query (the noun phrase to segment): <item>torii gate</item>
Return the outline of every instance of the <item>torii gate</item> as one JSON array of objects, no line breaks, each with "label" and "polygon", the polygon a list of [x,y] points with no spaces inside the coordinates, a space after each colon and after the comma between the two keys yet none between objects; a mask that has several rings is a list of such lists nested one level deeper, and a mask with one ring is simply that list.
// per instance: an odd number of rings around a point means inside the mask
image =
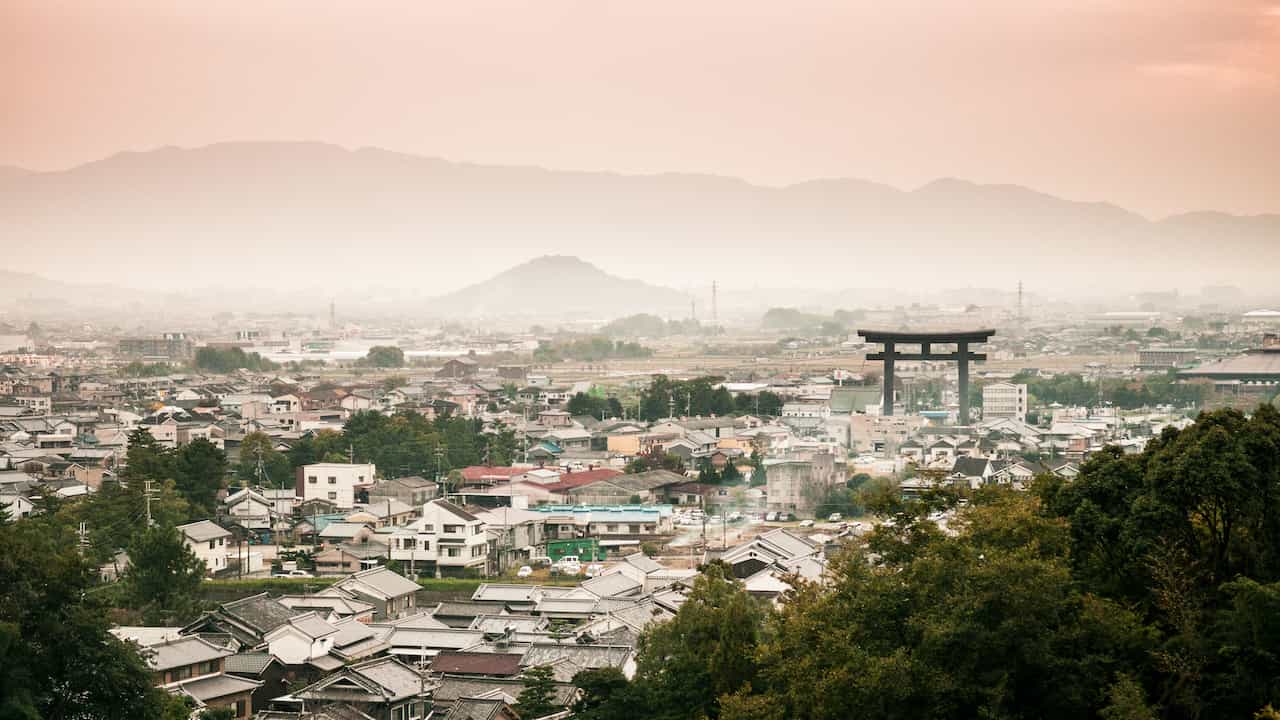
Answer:
[{"label": "torii gate", "polygon": [[[858,334],[868,342],[883,345],[883,352],[867,354],[867,360],[882,360],[884,364],[883,381],[883,415],[892,417],[894,400],[894,365],[896,360],[933,360],[954,361],[958,363],[959,421],[960,426],[969,424],[969,361],[986,361],[986,354],[972,353],[969,349],[970,344],[982,344],[995,334],[996,330],[982,330],[939,332],[906,332],[871,330],[859,330]],[[932,353],[931,346],[935,344],[956,344],[956,352]],[[903,353],[896,350],[899,344],[920,345],[920,353]]]}]

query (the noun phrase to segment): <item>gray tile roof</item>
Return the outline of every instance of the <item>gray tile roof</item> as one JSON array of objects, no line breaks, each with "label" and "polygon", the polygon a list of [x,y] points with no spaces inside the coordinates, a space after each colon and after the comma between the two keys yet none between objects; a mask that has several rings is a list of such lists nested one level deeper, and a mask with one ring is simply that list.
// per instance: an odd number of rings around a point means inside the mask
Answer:
[{"label": "gray tile roof", "polygon": [[149,666],[156,670],[164,670],[208,661],[232,655],[233,651],[194,636],[188,636],[150,645],[144,652]]},{"label": "gray tile roof", "polygon": [[565,644],[555,643],[534,643],[525,653],[520,663],[526,667],[549,664],[561,658],[566,658],[578,665],[588,669],[597,669],[607,667],[622,668],[634,653],[634,648],[627,646],[614,646],[594,644],[581,645],[574,643]]},{"label": "gray tile roof", "polygon": [[358,591],[368,595],[382,599],[389,599],[411,594],[420,589],[417,583],[404,577],[385,567],[375,567],[352,574],[335,584],[336,587]]},{"label": "gray tile roof", "polygon": [[243,675],[258,676],[268,668],[270,664],[276,661],[275,657],[269,653],[254,653],[241,653],[227,657],[224,666],[225,672],[233,674]]},{"label": "gray tile roof", "polygon": [[265,593],[259,594],[221,605],[223,611],[245,623],[260,633],[264,634],[286,622],[297,613],[275,600]]},{"label": "gray tile roof", "polygon": [[225,529],[210,521],[206,520],[202,520],[193,523],[177,526],[177,529],[194,542],[202,542],[223,537],[230,537],[231,533]]},{"label": "gray tile roof", "polygon": [[180,691],[204,703],[217,700],[238,693],[251,692],[262,685],[262,681],[254,681],[234,675],[223,674],[182,683],[178,686]]}]

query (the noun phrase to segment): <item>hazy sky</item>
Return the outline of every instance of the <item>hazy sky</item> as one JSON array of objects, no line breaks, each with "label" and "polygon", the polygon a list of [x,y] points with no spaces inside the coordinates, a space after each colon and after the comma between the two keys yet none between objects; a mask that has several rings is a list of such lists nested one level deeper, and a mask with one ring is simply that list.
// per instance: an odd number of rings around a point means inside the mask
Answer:
[{"label": "hazy sky", "polygon": [[356,147],[368,145],[459,160],[581,169],[713,172],[774,184],[827,176],[863,177],[910,188],[940,176],[1023,184],[1071,198],[1109,200],[1152,215],[1211,208],[1239,212],[1280,212],[1280,0],[965,0],[961,1],[745,0],[367,0],[340,2],[321,0],[0,0],[0,163],[39,169],[63,168],[129,149],[255,139],[321,140]]}]

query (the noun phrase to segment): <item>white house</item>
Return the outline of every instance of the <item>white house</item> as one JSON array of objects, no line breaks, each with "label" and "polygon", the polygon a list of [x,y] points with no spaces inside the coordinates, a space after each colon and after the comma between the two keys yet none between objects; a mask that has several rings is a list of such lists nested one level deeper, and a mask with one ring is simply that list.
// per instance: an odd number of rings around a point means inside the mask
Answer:
[{"label": "white house", "polygon": [[484,521],[454,504],[444,500],[434,500],[423,505],[423,516],[392,536],[391,558],[427,570],[434,568],[435,575],[459,575],[468,570],[483,572],[487,566],[488,540]]},{"label": "white house", "polygon": [[295,485],[299,503],[309,499],[324,499],[334,503],[340,509],[353,509],[355,502],[355,488],[373,484],[377,470],[373,464],[319,463],[300,467]]},{"label": "white house", "polygon": [[294,617],[267,633],[264,637],[270,653],[286,665],[300,665],[329,654],[338,630],[314,612],[308,612]]},{"label": "white house", "polygon": [[184,537],[187,545],[196,556],[205,563],[208,573],[211,575],[226,568],[229,548],[229,541],[232,536],[230,532],[208,520],[202,520],[177,527]]}]

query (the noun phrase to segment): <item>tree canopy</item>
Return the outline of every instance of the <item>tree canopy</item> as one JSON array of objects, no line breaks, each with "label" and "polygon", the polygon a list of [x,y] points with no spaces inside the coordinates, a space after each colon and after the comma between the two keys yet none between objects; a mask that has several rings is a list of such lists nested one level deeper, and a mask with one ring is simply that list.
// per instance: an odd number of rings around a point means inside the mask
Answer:
[{"label": "tree canopy", "polygon": [[[716,563],[709,566],[672,622],[651,626],[642,637],[636,677],[629,684],[612,675],[581,674],[581,710],[586,718],[634,717],[747,720],[866,718],[1063,718],[1206,720],[1249,717],[1280,702],[1280,414],[1266,405],[1247,417],[1234,409],[1203,414],[1186,430],[1167,430],[1136,456],[1110,449],[1092,457],[1073,481],[1049,476],[1035,480],[1033,493],[1000,488],[939,490],[911,500],[885,484],[861,478],[856,497],[883,521],[865,538],[848,544],[830,560],[824,584],[792,579],[793,589],[778,608],[755,601]],[[945,531],[935,521],[940,511],[954,513]]]}]

